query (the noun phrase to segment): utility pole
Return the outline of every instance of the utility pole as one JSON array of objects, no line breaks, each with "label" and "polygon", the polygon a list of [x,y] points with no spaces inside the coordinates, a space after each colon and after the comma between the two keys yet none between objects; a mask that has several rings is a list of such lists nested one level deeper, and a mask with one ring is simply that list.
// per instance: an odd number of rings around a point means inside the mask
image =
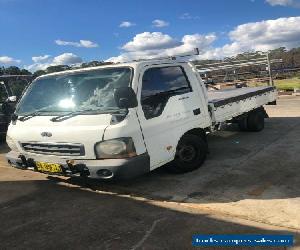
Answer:
[{"label": "utility pole", "polygon": [[269,51],[266,53],[267,57],[267,61],[269,76],[269,85],[274,86],[274,84],[272,76],[271,64],[269,55]]}]

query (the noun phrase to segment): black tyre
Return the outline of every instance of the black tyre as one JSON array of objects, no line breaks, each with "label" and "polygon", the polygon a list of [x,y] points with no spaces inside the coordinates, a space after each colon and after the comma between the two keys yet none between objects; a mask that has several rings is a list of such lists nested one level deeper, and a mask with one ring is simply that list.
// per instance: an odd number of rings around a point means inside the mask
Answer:
[{"label": "black tyre", "polygon": [[248,131],[248,125],[247,116],[242,119],[238,120],[238,125],[241,131]]},{"label": "black tyre", "polygon": [[258,132],[264,129],[264,119],[265,117],[263,112],[259,110],[258,110],[251,112],[248,114],[247,121],[248,130],[254,132]]},{"label": "black tyre", "polygon": [[200,167],[203,163],[205,161],[208,149],[206,140],[204,136],[203,137],[191,134],[186,134],[188,135],[183,136],[179,142],[177,147],[174,161],[167,166],[168,170],[174,173],[183,173],[192,171]]}]

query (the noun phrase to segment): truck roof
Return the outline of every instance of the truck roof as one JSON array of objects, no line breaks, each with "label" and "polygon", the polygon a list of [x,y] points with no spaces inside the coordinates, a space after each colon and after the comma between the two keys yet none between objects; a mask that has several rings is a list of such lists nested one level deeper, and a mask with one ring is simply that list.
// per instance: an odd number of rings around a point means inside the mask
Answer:
[{"label": "truck roof", "polygon": [[108,68],[125,67],[131,67],[135,69],[139,67],[143,67],[149,65],[155,65],[160,64],[158,65],[164,64],[168,64],[189,63],[186,61],[180,60],[166,59],[162,60],[155,59],[151,60],[148,60],[134,61],[122,63],[117,63],[106,65],[91,67],[82,68],[69,70],[51,73],[40,76],[37,79],[49,76],[61,75],[79,72],[91,71],[92,70]]}]

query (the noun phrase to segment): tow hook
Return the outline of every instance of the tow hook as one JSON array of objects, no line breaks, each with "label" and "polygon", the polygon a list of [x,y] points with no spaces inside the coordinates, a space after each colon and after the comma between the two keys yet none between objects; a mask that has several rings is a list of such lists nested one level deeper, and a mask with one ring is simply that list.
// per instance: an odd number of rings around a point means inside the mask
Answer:
[{"label": "tow hook", "polygon": [[69,169],[65,169],[65,172],[68,174],[75,174],[79,173],[81,177],[86,177],[90,175],[89,169],[87,168],[85,164],[75,164],[75,161],[73,160],[68,160],[66,161],[68,168]]},{"label": "tow hook", "polygon": [[18,158],[21,159],[21,163],[18,162],[17,164],[20,168],[25,169],[30,169],[35,170],[35,167],[34,160],[30,158],[26,159],[27,158],[23,155],[19,155]]}]

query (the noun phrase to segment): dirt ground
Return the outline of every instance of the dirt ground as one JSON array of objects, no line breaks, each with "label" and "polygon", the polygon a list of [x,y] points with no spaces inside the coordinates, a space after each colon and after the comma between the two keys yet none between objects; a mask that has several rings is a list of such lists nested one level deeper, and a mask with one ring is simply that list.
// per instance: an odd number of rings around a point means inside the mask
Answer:
[{"label": "dirt ground", "polygon": [[[193,234],[293,234],[296,240],[293,249],[300,249],[300,97],[280,96],[277,106],[270,106],[266,108],[270,118],[266,120],[265,129],[260,133],[241,132],[234,126],[229,127],[208,137],[210,153],[204,165],[196,171],[182,175],[170,174],[161,169],[130,181],[114,183],[105,183],[97,181],[85,181],[78,179],[48,176],[43,174],[19,170],[9,167],[5,160],[4,155],[8,150],[4,144],[0,146],[0,249],[185,249],[192,249],[191,240]],[[265,249],[252,247],[248,249]]]}]

